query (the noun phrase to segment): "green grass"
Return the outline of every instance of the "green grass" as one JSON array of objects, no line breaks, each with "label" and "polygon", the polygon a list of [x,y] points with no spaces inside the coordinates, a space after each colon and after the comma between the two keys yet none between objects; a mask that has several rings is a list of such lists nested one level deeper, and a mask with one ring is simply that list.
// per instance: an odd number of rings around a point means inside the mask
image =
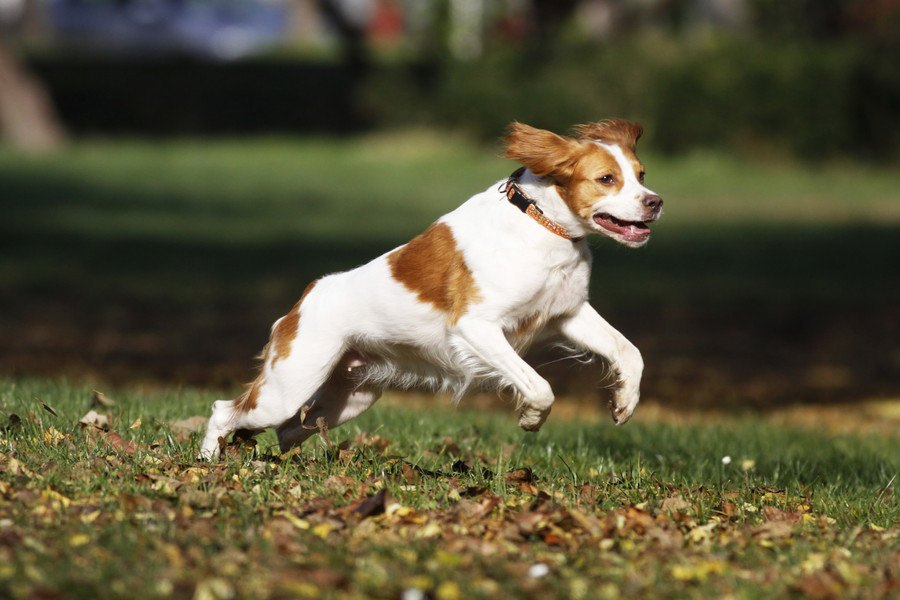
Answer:
[{"label": "green grass", "polygon": [[[496,157],[499,151],[476,146],[462,138],[430,132],[408,132],[343,139],[260,139],[243,141],[81,142],[52,157],[26,157],[0,148],[0,286],[73,288],[89,277],[97,293],[123,293],[154,300],[185,294],[181,300],[221,298],[283,298],[288,273],[294,282],[289,294],[323,272],[353,267],[409,239],[442,214],[509,173],[517,165]],[[729,299],[770,294],[773,288],[858,299],[886,292],[896,294],[895,278],[885,281],[885,271],[899,259],[894,230],[900,220],[899,171],[852,164],[815,166],[742,160],[712,153],[679,158],[645,155],[649,185],[666,197],[666,210],[647,251],[630,252],[605,240],[594,241],[599,264],[617,284],[613,289],[598,288],[594,291],[623,304],[664,290],[690,301],[714,293]]]},{"label": "green grass", "polygon": [[[900,445],[896,435],[833,435],[752,418],[696,425],[633,422],[625,427],[553,419],[535,436],[518,431],[512,414],[450,408],[438,398],[428,410],[403,408],[403,397],[391,398],[349,425],[331,432],[331,444],[315,437],[294,457],[279,458],[271,432],[259,437],[257,446],[231,446],[220,464],[195,463],[199,433],[180,438],[168,423],[207,411],[214,394],[205,391],[125,388],[112,392],[117,405],[104,410],[123,442],[76,424],[91,405],[91,389],[53,380],[3,380],[0,389],[2,420],[15,413],[21,420],[0,432],[0,594],[15,597],[230,597],[395,597],[412,586],[442,598],[677,596],[771,597],[821,587],[843,596],[881,597],[896,580],[900,508],[893,495]],[[346,508],[384,488],[386,513],[354,518]],[[549,575],[538,580],[526,574],[536,562],[550,566]],[[535,474],[531,484],[505,474],[525,467]]]},{"label": "green grass", "polygon": [[[519,432],[512,413],[450,407],[438,399],[426,409],[406,407],[407,396],[390,397],[355,422],[331,433],[332,444],[313,438],[296,457],[279,458],[270,432],[254,447],[233,446],[220,464],[194,463],[198,434],[179,436],[167,423],[193,415],[206,415],[211,401],[234,393],[129,385],[113,390],[112,435],[76,425],[90,406],[90,389],[61,379],[0,379],[0,597],[395,597],[414,587],[440,598],[680,596],[695,597],[884,597],[898,586],[898,504],[894,495],[900,445],[888,426],[848,435],[779,423],[759,415],[687,423],[637,418],[626,427],[553,417],[537,436]],[[461,201],[511,172],[515,165],[459,137],[410,132],[346,139],[81,142],[54,156],[36,158],[0,151],[0,373],[73,373],[84,378],[216,382],[229,387],[246,378],[272,320],[289,308],[311,278],[357,265],[407,240]],[[815,167],[701,154],[682,158],[645,155],[649,184],[666,198],[666,213],[646,250],[635,252],[596,240],[592,300],[645,354],[644,396],[667,406],[747,407],[896,396],[896,305],[900,301],[899,172],[844,163]],[[373,515],[360,519],[350,509],[380,490],[388,491]],[[533,483],[506,476],[520,467],[534,472]],[[536,562],[551,568],[544,579],[527,576]],[[563,383],[577,378],[567,366],[553,384]],[[852,421],[861,405],[846,403],[846,421]]]}]

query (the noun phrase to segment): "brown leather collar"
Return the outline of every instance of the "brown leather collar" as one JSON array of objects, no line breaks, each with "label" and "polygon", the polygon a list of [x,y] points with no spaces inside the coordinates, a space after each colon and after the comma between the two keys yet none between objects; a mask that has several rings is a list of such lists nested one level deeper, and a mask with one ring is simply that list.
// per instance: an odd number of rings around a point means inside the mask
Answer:
[{"label": "brown leather collar", "polygon": [[510,175],[506,182],[502,185],[500,191],[506,195],[508,201],[549,231],[563,238],[576,242],[581,240],[584,236],[574,236],[563,226],[544,215],[543,211],[536,205],[535,201],[527,196],[518,184],[518,180],[525,171],[526,167],[521,167]]}]

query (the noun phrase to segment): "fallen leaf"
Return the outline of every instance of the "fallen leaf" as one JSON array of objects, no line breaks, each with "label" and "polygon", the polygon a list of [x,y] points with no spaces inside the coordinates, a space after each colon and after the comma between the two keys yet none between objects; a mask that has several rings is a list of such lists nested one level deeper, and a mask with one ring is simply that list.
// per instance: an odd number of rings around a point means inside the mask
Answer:
[{"label": "fallen leaf", "polygon": [[56,417],[58,417],[58,413],[50,406],[42,401],[41,404],[44,409],[51,414]]},{"label": "fallen leaf", "polygon": [[141,419],[139,416],[129,427],[129,429],[137,429],[141,427],[142,423]]},{"label": "fallen leaf", "polygon": [[65,439],[64,433],[63,434],[53,427],[51,427],[44,431],[43,436],[44,440],[46,444],[55,446]]},{"label": "fallen leaf", "polygon": [[767,522],[768,521],[783,521],[791,523],[796,523],[801,521],[802,517],[802,512],[788,512],[773,506],[765,506],[763,510],[763,514]]},{"label": "fallen leaf", "polygon": [[504,481],[511,483],[531,483],[535,481],[535,477],[533,472],[530,468],[524,467],[526,468],[520,468],[509,471],[504,475]]},{"label": "fallen leaf", "polygon": [[661,511],[665,513],[674,513],[684,511],[692,506],[680,495],[673,496],[663,499],[660,506]]},{"label": "fallen leaf", "polygon": [[349,507],[349,513],[356,516],[361,519],[384,513],[389,502],[387,491],[384,488],[373,494],[355,504]]},{"label": "fallen leaf", "polygon": [[103,436],[107,443],[117,450],[123,451],[129,454],[134,453],[138,446],[133,441],[124,439],[115,431],[104,432]]},{"label": "fallen leaf", "polygon": [[79,423],[84,426],[93,426],[102,429],[109,429],[109,420],[107,415],[100,414],[92,409],[79,420]]},{"label": "fallen leaf", "polygon": [[671,568],[672,576],[679,581],[704,581],[711,575],[725,572],[727,568],[727,563],[717,560],[702,560],[698,562],[690,565],[676,565]]},{"label": "fallen leaf", "polygon": [[97,390],[93,390],[92,395],[92,406],[96,407],[109,408],[115,405],[115,402],[103,393]]},{"label": "fallen leaf", "polygon": [[225,579],[219,578],[211,578],[199,582],[194,590],[193,600],[226,600],[234,597],[234,589]]},{"label": "fallen leaf", "polygon": [[809,597],[815,600],[836,600],[844,596],[841,584],[836,577],[826,571],[821,571],[816,573],[806,576],[798,580],[792,587]]},{"label": "fallen leaf", "polygon": [[754,529],[754,537],[762,540],[783,538],[788,537],[793,533],[793,525],[787,521],[768,521]]}]

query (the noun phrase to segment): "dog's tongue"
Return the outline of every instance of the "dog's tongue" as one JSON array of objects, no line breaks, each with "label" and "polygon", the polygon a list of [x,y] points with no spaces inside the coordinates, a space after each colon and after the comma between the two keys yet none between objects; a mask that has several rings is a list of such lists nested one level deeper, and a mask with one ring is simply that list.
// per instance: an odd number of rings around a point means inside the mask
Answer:
[{"label": "dog's tongue", "polygon": [[605,214],[594,216],[595,223],[607,230],[622,236],[628,241],[640,241],[649,236],[651,232],[649,228],[645,223],[639,222],[629,222],[620,220]]}]

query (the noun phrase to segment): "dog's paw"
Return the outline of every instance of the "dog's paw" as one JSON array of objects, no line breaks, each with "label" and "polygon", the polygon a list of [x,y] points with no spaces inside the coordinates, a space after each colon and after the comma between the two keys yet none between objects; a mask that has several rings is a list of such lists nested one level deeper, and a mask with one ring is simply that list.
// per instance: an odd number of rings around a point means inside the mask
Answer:
[{"label": "dog's paw", "polygon": [[544,409],[539,409],[529,406],[525,406],[519,414],[518,424],[524,431],[535,432],[539,430],[545,421],[550,412],[551,406]]},{"label": "dog's paw", "polygon": [[610,410],[612,418],[616,425],[623,425],[631,418],[639,402],[639,392],[636,390],[631,393],[617,393],[610,405]]}]

